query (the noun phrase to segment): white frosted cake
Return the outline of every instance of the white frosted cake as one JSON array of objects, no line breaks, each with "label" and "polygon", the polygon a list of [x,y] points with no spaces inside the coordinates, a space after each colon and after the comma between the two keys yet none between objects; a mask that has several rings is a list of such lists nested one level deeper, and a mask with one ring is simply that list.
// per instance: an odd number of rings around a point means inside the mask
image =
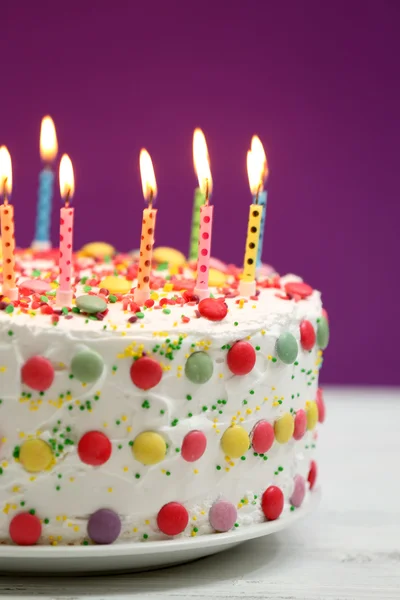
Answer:
[{"label": "white frosted cake", "polygon": [[318,376],[329,335],[328,321],[321,304],[320,293],[293,276],[270,275],[259,278],[255,297],[243,300],[238,294],[238,272],[230,267],[214,273],[215,285],[210,299],[200,301],[193,295],[193,272],[190,266],[153,265],[151,300],[139,308],[133,301],[137,264],[129,257],[120,255],[104,262],[77,256],[75,298],[72,310],[58,310],[55,304],[58,270],[52,256],[17,255],[20,297],[15,303],[0,298],[0,541],[4,543],[64,545],[169,539],[173,536],[197,536],[225,532],[275,518],[300,507],[314,485],[316,477],[315,452],[318,424],[324,420],[325,411]]}]

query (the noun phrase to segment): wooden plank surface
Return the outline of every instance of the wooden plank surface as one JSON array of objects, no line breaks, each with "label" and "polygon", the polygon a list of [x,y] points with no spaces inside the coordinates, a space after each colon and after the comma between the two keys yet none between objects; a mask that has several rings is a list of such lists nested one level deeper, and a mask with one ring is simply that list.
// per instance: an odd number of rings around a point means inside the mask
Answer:
[{"label": "wooden plank surface", "polygon": [[321,429],[319,448],[320,481],[323,493],[321,504],[316,513],[285,531],[243,544],[232,550],[190,564],[148,573],[91,578],[22,578],[17,576],[0,578],[0,597],[5,598],[23,598],[32,597],[78,599],[85,598],[102,599],[153,598],[210,600],[214,599],[323,600],[400,600],[400,390],[377,389],[331,389],[326,392],[327,421]]}]

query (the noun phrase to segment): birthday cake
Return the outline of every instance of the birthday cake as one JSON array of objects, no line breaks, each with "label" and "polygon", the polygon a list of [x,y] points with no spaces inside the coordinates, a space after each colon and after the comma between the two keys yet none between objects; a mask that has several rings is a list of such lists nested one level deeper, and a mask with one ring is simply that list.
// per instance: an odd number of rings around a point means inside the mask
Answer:
[{"label": "birthday cake", "polygon": [[59,308],[56,303],[59,272],[57,255],[27,252],[16,254],[16,285],[20,293],[17,300],[0,297],[0,540],[4,544],[104,544],[127,541],[146,542],[180,536],[191,537],[229,531],[282,516],[298,509],[311,493],[317,474],[315,455],[318,423],[325,419],[323,396],[318,386],[318,375],[329,336],[328,318],[321,305],[320,293],[293,275],[282,277],[272,272],[258,278],[255,294],[244,299],[238,291],[240,270],[217,262],[218,270],[210,271],[210,297],[200,300],[194,292],[194,267],[176,259],[176,254],[155,252],[150,277],[151,297],[139,306],[134,298],[139,263],[126,254],[99,260],[83,254],[73,256],[72,306]]}]

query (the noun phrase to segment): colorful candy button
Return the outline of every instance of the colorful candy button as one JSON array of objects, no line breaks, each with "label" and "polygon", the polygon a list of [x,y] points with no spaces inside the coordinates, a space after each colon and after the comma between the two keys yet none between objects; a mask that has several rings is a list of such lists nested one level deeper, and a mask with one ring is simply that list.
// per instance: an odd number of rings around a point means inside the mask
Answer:
[{"label": "colorful candy button", "polygon": [[117,513],[110,509],[100,509],[91,515],[88,521],[87,528],[88,535],[92,541],[98,544],[111,544],[118,538],[121,530],[121,520]]},{"label": "colorful candy button", "polygon": [[214,268],[210,268],[209,271],[209,279],[208,283],[210,287],[223,287],[226,283],[226,275],[222,272],[221,271]]},{"label": "colorful candy button", "polygon": [[254,367],[256,360],[256,353],[254,348],[248,341],[239,341],[234,343],[228,352],[227,357],[227,363],[230,371],[236,375],[245,375],[251,372]]},{"label": "colorful candy button", "polygon": [[52,465],[53,459],[53,453],[49,444],[40,439],[30,439],[32,440],[27,440],[20,446],[19,460],[25,470],[32,473],[37,473],[48,469]]},{"label": "colorful candy button", "polygon": [[166,454],[166,444],[164,439],[160,434],[150,431],[140,433],[136,438],[135,438],[132,451],[136,460],[145,465],[151,465],[156,464],[162,461]]},{"label": "colorful candy button", "polygon": [[107,289],[111,294],[127,294],[131,292],[132,286],[132,282],[121,276],[107,276],[100,282],[99,287]]},{"label": "colorful candy button", "polygon": [[307,417],[306,413],[303,409],[299,409],[296,413],[294,421],[294,427],[293,438],[297,441],[303,438],[307,428]]},{"label": "colorful candy button", "polygon": [[214,368],[212,359],[210,357],[206,352],[200,351],[192,354],[187,360],[185,366],[185,376],[193,383],[200,384],[204,384],[212,377]]},{"label": "colorful candy button", "polygon": [[224,453],[232,458],[238,458],[245,454],[249,448],[250,442],[249,436],[246,430],[241,425],[231,425],[224,433],[221,439],[221,446]]},{"label": "colorful candy button", "polygon": [[201,316],[211,321],[221,321],[226,317],[228,310],[226,303],[222,300],[211,298],[205,298],[199,302],[198,307]]},{"label": "colorful candy button", "polygon": [[263,420],[258,422],[255,426],[253,430],[252,437],[252,446],[255,452],[260,453],[266,453],[271,447],[274,441],[275,436],[273,427],[268,421]]},{"label": "colorful candy button", "polygon": [[294,430],[294,420],[292,415],[288,412],[277,419],[274,424],[274,428],[275,438],[278,443],[284,444],[288,442],[291,438],[293,434]]},{"label": "colorful candy button", "polygon": [[154,248],[153,253],[153,260],[158,263],[167,263],[171,266],[183,266],[186,262],[186,257],[179,251],[173,248],[169,247],[161,247]]},{"label": "colorful candy button", "polygon": [[10,537],[15,544],[22,546],[26,546],[35,545],[41,536],[42,528],[40,520],[36,515],[33,515],[28,512],[24,512],[16,515],[11,520],[9,528],[9,533]]},{"label": "colorful candy button", "polygon": [[294,479],[294,487],[293,492],[290,498],[290,503],[296,508],[300,507],[303,502],[305,495],[306,490],[305,479],[301,475],[297,474]]},{"label": "colorful candy button", "polygon": [[196,461],[201,458],[205,451],[207,444],[207,439],[204,433],[197,430],[195,430],[188,433],[185,437],[182,444],[181,453],[183,459],[188,462],[192,462]]},{"label": "colorful candy button", "polygon": [[132,363],[130,370],[130,375],[133,383],[139,388],[143,390],[147,390],[156,386],[160,381],[162,377],[162,366],[155,360],[147,356],[143,356]]},{"label": "colorful candy button", "polygon": [[91,350],[80,350],[73,358],[71,362],[71,372],[75,378],[84,383],[90,383],[99,379],[102,374],[104,367],[104,362],[102,356],[96,352]]},{"label": "colorful candy button", "polygon": [[312,431],[315,427],[318,421],[318,410],[317,403],[314,401],[310,401],[306,403],[307,429]]},{"label": "colorful candy button", "polygon": [[51,362],[46,358],[42,356],[34,356],[27,360],[22,367],[21,374],[22,382],[31,388],[38,391],[44,391],[51,387],[54,379],[54,368]]},{"label": "colorful candy button", "polygon": [[261,503],[261,507],[264,514],[267,520],[274,520],[278,519],[281,514],[283,510],[284,502],[284,497],[282,491],[279,487],[275,486],[269,486],[265,491],[262,496]]},{"label": "colorful candy button", "polygon": [[308,480],[310,487],[311,491],[314,487],[316,482],[317,476],[318,471],[316,462],[313,460],[312,462],[311,460],[310,468],[308,476]]},{"label": "colorful candy button", "polygon": [[103,433],[99,431],[89,431],[82,436],[78,444],[78,454],[82,462],[92,466],[100,466],[108,461],[112,452],[112,446],[108,437]]},{"label": "colorful candy button", "polygon": [[279,358],[283,363],[288,364],[292,364],[296,360],[298,353],[298,347],[297,342],[294,336],[289,332],[284,332],[278,337],[276,344],[276,350]]},{"label": "colorful candy button", "polygon": [[209,520],[212,527],[218,532],[226,532],[232,529],[236,521],[237,515],[237,508],[230,502],[221,500],[214,503],[211,508],[209,512]]},{"label": "colorful candy button", "polygon": [[311,322],[307,320],[303,320],[300,325],[300,339],[303,350],[310,351],[314,347],[316,339],[316,334],[313,326]]},{"label": "colorful candy button", "polygon": [[39,279],[27,279],[20,282],[18,282],[18,287],[22,290],[28,290],[33,293],[44,294],[52,289],[50,283],[46,281]]},{"label": "colorful candy button", "polygon": [[106,310],[107,306],[106,301],[102,298],[98,296],[94,295],[83,295],[76,298],[76,306],[82,311],[86,313],[92,314],[101,313]]},{"label": "colorful candy button", "polygon": [[157,516],[157,524],[160,531],[167,535],[172,536],[177,535],[183,532],[188,524],[189,518],[188,512],[182,504],[175,502],[170,502],[161,508]]},{"label": "colorful candy button", "polygon": [[313,288],[307,284],[303,282],[288,282],[285,286],[285,290],[288,295],[293,296],[298,296],[302,299],[309,297],[313,293]]},{"label": "colorful candy button", "polygon": [[80,255],[85,257],[98,258],[100,259],[113,256],[116,252],[114,247],[108,243],[102,242],[93,242],[85,245],[80,251]]},{"label": "colorful candy button", "polygon": [[317,391],[316,402],[318,410],[318,420],[321,424],[325,421],[326,415],[326,411],[324,399],[323,394],[323,390],[319,387]]},{"label": "colorful candy button", "polygon": [[327,319],[325,316],[321,316],[318,321],[317,328],[317,341],[318,345],[321,349],[325,349],[328,346],[330,333],[329,328],[329,324]]}]

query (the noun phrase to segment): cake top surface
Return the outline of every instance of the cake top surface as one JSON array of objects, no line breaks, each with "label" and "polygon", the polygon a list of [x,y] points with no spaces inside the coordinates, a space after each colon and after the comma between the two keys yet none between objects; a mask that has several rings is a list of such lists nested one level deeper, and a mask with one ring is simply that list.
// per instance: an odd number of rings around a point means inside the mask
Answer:
[{"label": "cake top surface", "polygon": [[236,327],[241,332],[240,338],[261,328],[272,329],[275,323],[284,326],[304,318],[318,318],[321,313],[320,293],[293,275],[280,276],[265,265],[258,279],[256,295],[247,299],[241,298],[238,291],[240,269],[214,259],[210,275],[210,299],[199,304],[193,292],[195,281],[195,265],[185,263],[175,250],[156,254],[158,258],[165,256],[165,261],[154,261],[150,280],[151,298],[142,307],[134,302],[133,296],[138,270],[137,258],[131,255],[117,254],[111,258],[96,258],[79,253],[74,256],[74,301],[71,309],[57,307],[55,297],[58,284],[58,253],[54,251],[43,253],[23,250],[17,254],[17,283],[20,293],[19,300],[12,303],[5,298],[0,299],[0,327],[28,325],[30,329],[48,328],[67,332],[74,337],[95,338],[115,335],[133,337],[163,336],[165,332],[181,335],[189,334],[203,338],[216,332],[223,338],[225,333],[230,340]]}]

